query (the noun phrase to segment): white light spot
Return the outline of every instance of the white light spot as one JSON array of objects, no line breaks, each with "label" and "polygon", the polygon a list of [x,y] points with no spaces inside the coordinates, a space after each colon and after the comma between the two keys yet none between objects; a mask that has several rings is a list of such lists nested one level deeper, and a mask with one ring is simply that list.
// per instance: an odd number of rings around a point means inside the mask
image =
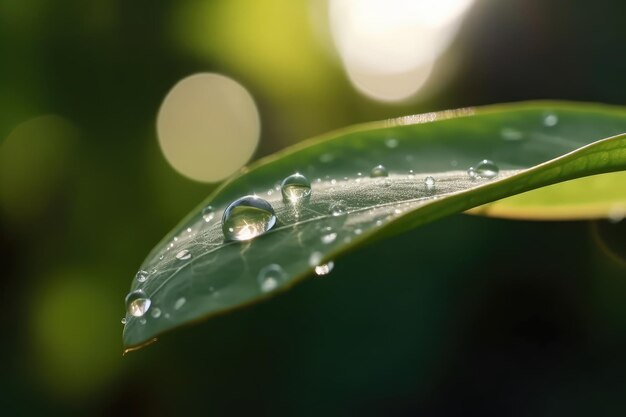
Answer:
[{"label": "white light spot", "polygon": [[247,90],[232,79],[216,74],[204,73],[190,76],[178,82],[169,92],[162,103],[157,119],[157,131],[160,146],[167,161],[180,173],[195,180],[205,182],[215,182],[224,179],[248,162],[255,150],[259,139],[260,129],[260,122],[256,105]]},{"label": "white light spot", "polygon": [[357,89],[366,95],[378,100],[389,101],[400,101],[413,95],[422,87],[429,77],[436,59],[444,52],[455,36],[462,16],[474,0],[330,0],[329,13],[331,29],[334,41],[349,78]]}]

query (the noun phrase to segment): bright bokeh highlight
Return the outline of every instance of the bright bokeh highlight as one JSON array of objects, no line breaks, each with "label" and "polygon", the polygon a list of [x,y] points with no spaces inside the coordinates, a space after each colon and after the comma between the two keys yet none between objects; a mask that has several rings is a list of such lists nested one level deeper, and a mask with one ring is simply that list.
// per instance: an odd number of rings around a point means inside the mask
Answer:
[{"label": "bright bokeh highlight", "polygon": [[256,105],[247,90],[234,80],[218,74],[204,73],[190,76],[180,81],[172,88],[163,101],[157,117],[157,130],[160,147],[169,164],[180,173],[192,179],[203,182],[216,182],[224,179],[246,164],[252,156],[258,144],[260,132],[260,120]]},{"label": "bright bokeh highlight", "polygon": [[426,82],[431,74],[435,62],[450,44],[457,32],[462,16],[474,0],[329,0],[329,15],[331,30],[334,42],[349,78],[355,87],[364,94],[372,98],[383,101],[397,101],[406,99],[414,95]]}]

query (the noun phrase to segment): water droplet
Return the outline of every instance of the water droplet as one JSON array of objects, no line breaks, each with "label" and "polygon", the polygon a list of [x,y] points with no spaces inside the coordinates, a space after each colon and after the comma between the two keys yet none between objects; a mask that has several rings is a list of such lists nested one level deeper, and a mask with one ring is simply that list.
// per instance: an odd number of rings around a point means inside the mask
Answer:
[{"label": "water droplet", "polygon": [[543,120],[543,124],[547,127],[553,127],[557,125],[558,123],[558,117],[556,114],[552,113],[547,113],[549,114],[545,114]]},{"label": "water droplet", "polygon": [[215,214],[215,212],[212,206],[209,205],[202,210],[202,216],[205,222],[209,222],[214,218]]},{"label": "water droplet", "polygon": [[258,276],[258,280],[260,287],[263,292],[268,292],[273,290],[277,288],[280,283],[286,279],[286,274],[284,270],[277,264],[270,264],[260,270]]},{"label": "water droplet", "polygon": [[126,325],[127,322],[126,317],[123,317],[121,320],[121,324]]},{"label": "water droplet", "polygon": [[334,263],[333,261],[329,261],[329,262],[315,266],[314,270],[317,275],[320,276],[326,275],[330,273],[333,269],[334,267]]},{"label": "water droplet", "polygon": [[339,216],[345,214],[346,210],[346,205],[342,202],[337,202],[330,205],[329,212],[332,216]]},{"label": "water droplet", "polygon": [[285,178],[281,184],[282,195],[284,201],[294,203],[310,197],[311,191],[311,185],[309,180],[304,175],[297,173]]},{"label": "water droplet", "polygon": [[176,258],[179,260],[187,260],[191,259],[192,255],[190,251],[185,249],[180,251],[176,254]]},{"label": "water droplet", "polygon": [[143,290],[136,290],[126,295],[125,303],[127,308],[127,312],[133,316],[140,317],[144,315],[149,309],[151,304],[151,300]]},{"label": "water droplet", "polygon": [[377,220],[375,223],[376,226],[381,226],[383,223],[383,221],[381,220]]},{"label": "water droplet", "polygon": [[468,170],[468,174],[472,179],[479,178],[491,179],[497,176],[499,172],[498,166],[492,161],[484,159],[475,166],[477,167],[472,167]]},{"label": "water droplet", "polygon": [[177,310],[181,308],[186,302],[186,298],[184,297],[179,297],[181,298],[177,299],[174,305],[174,309]]},{"label": "water droplet", "polygon": [[332,232],[324,235],[321,238],[322,243],[327,244],[329,244],[335,241],[337,236],[337,233]]},{"label": "water droplet", "polygon": [[143,316],[139,321],[141,325],[145,325],[147,322],[147,321]]},{"label": "water droplet", "polygon": [[314,272],[319,276],[325,275],[331,272],[334,267],[334,262],[330,261],[326,263],[321,263],[323,256],[320,252],[313,252],[309,259],[309,265],[314,268]]},{"label": "water droplet", "polygon": [[370,177],[375,178],[382,177],[386,177],[388,176],[388,172],[386,168],[382,165],[376,165],[370,172]]},{"label": "water droplet", "polygon": [[156,308],[153,308],[151,312],[151,316],[154,318],[159,318],[161,315],[161,310],[159,308],[155,307]]},{"label": "water droplet", "polygon": [[433,191],[435,188],[436,181],[435,180],[432,176],[428,176],[424,179],[424,183],[427,191]]},{"label": "water droplet", "polygon": [[136,274],[136,278],[138,282],[144,282],[147,280],[148,276],[149,275],[147,271],[143,270],[139,270]]},{"label": "water droplet", "polygon": [[276,217],[273,208],[267,201],[255,196],[245,196],[231,203],[224,212],[222,220],[222,229],[226,240],[244,241],[252,239],[270,230],[276,224]]},{"label": "water droplet", "polygon": [[385,142],[386,147],[390,148],[391,149],[396,148],[398,145],[398,140],[394,138],[388,138],[390,139],[386,139]]},{"label": "water droplet", "polygon": [[354,230],[355,235],[359,235],[362,234],[362,229],[358,228]]}]

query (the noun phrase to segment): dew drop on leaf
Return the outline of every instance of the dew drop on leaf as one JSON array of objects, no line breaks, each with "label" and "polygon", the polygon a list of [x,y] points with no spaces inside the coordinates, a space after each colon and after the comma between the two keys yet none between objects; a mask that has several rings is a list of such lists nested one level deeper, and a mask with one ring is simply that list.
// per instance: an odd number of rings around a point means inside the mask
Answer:
[{"label": "dew drop on leaf", "polygon": [[329,244],[335,241],[337,236],[337,233],[332,232],[327,234],[322,235],[321,239],[322,243],[327,244]]},{"label": "dew drop on leaf", "polygon": [[388,172],[386,168],[382,165],[376,165],[370,172],[370,177],[375,178],[383,177],[387,177],[388,176]]},{"label": "dew drop on leaf", "polygon": [[151,300],[143,290],[136,290],[128,294],[125,301],[128,313],[135,317],[140,317],[144,315],[149,309],[151,304]]},{"label": "dew drop on leaf", "polygon": [[190,251],[185,249],[180,251],[176,254],[176,259],[181,260],[187,260],[191,259],[192,255]]},{"label": "dew drop on leaf", "polygon": [[329,261],[323,264],[322,261],[323,255],[319,252],[316,251],[311,254],[309,258],[309,264],[313,269],[316,275],[321,276],[326,275],[331,272],[334,267],[334,261]]},{"label": "dew drop on leaf", "polygon": [[269,292],[277,288],[280,283],[281,282],[287,279],[285,271],[277,264],[271,264],[259,270],[258,278],[259,286],[263,292]]},{"label": "dew drop on leaf", "polygon": [[296,173],[285,178],[281,184],[281,189],[283,200],[289,203],[296,203],[311,196],[311,185],[309,180],[302,174]]},{"label": "dew drop on leaf", "polygon": [[209,222],[214,218],[215,214],[215,212],[212,206],[209,205],[202,210],[202,216],[205,222]]},{"label": "dew drop on leaf", "polygon": [[492,161],[485,159],[478,163],[474,169],[475,176],[478,178],[482,178],[491,179],[497,176],[499,172],[498,166]]},{"label": "dew drop on leaf", "polygon": [[424,183],[427,191],[433,191],[435,188],[436,181],[435,180],[432,176],[428,176],[424,179]]},{"label": "dew drop on leaf", "polygon": [[330,205],[329,212],[332,216],[340,216],[346,213],[346,207],[344,203],[342,202],[337,202]]},{"label": "dew drop on leaf", "polygon": [[144,282],[147,280],[148,276],[148,272],[144,270],[139,270],[136,275],[136,278],[138,282]]},{"label": "dew drop on leaf", "polygon": [[224,212],[222,220],[222,230],[226,240],[243,241],[250,240],[268,231],[275,225],[276,221],[275,213],[271,205],[267,201],[256,196],[245,196],[231,203]]}]

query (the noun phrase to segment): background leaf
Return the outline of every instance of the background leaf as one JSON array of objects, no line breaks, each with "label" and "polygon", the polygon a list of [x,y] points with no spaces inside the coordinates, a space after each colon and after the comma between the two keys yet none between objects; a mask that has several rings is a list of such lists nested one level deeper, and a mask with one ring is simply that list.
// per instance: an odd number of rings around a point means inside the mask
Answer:
[{"label": "background leaf", "polygon": [[[333,260],[341,253],[355,248],[371,239],[400,232],[451,214],[540,187],[584,176],[620,170],[626,168],[626,136],[614,136],[626,131],[626,114],[623,109],[607,106],[554,103],[527,103],[413,116],[347,129],[286,150],[256,163],[223,185],[174,229],[151,253],[141,267],[148,277],[142,282],[134,281],[131,290],[143,289],[152,301],[150,309],[142,318],[128,316],[124,332],[124,344],[129,347],[141,345],[161,333],[180,325],[252,302],[286,288],[312,272],[315,267]],[[223,210],[233,200],[247,194],[257,194],[272,203],[279,222],[271,231],[249,242],[224,242],[220,221]],[[312,194],[309,201],[297,206],[283,202],[278,185],[284,177],[298,171],[312,180]],[[501,171],[495,179],[471,179],[465,170],[484,159],[493,160]],[[259,281],[259,273],[270,264],[280,268],[276,286],[267,292]],[[607,198],[606,193],[592,203],[608,212],[624,195]],[[380,163],[389,170],[389,177],[369,178],[369,171]],[[201,210],[212,205],[215,216],[206,222]],[[428,189],[424,181],[430,175],[436,180],[434,189]],[[519,208],[524,204],[524,198],[508,203]],[[180,256],[181,251],[189,251],[190,256]]]}]

